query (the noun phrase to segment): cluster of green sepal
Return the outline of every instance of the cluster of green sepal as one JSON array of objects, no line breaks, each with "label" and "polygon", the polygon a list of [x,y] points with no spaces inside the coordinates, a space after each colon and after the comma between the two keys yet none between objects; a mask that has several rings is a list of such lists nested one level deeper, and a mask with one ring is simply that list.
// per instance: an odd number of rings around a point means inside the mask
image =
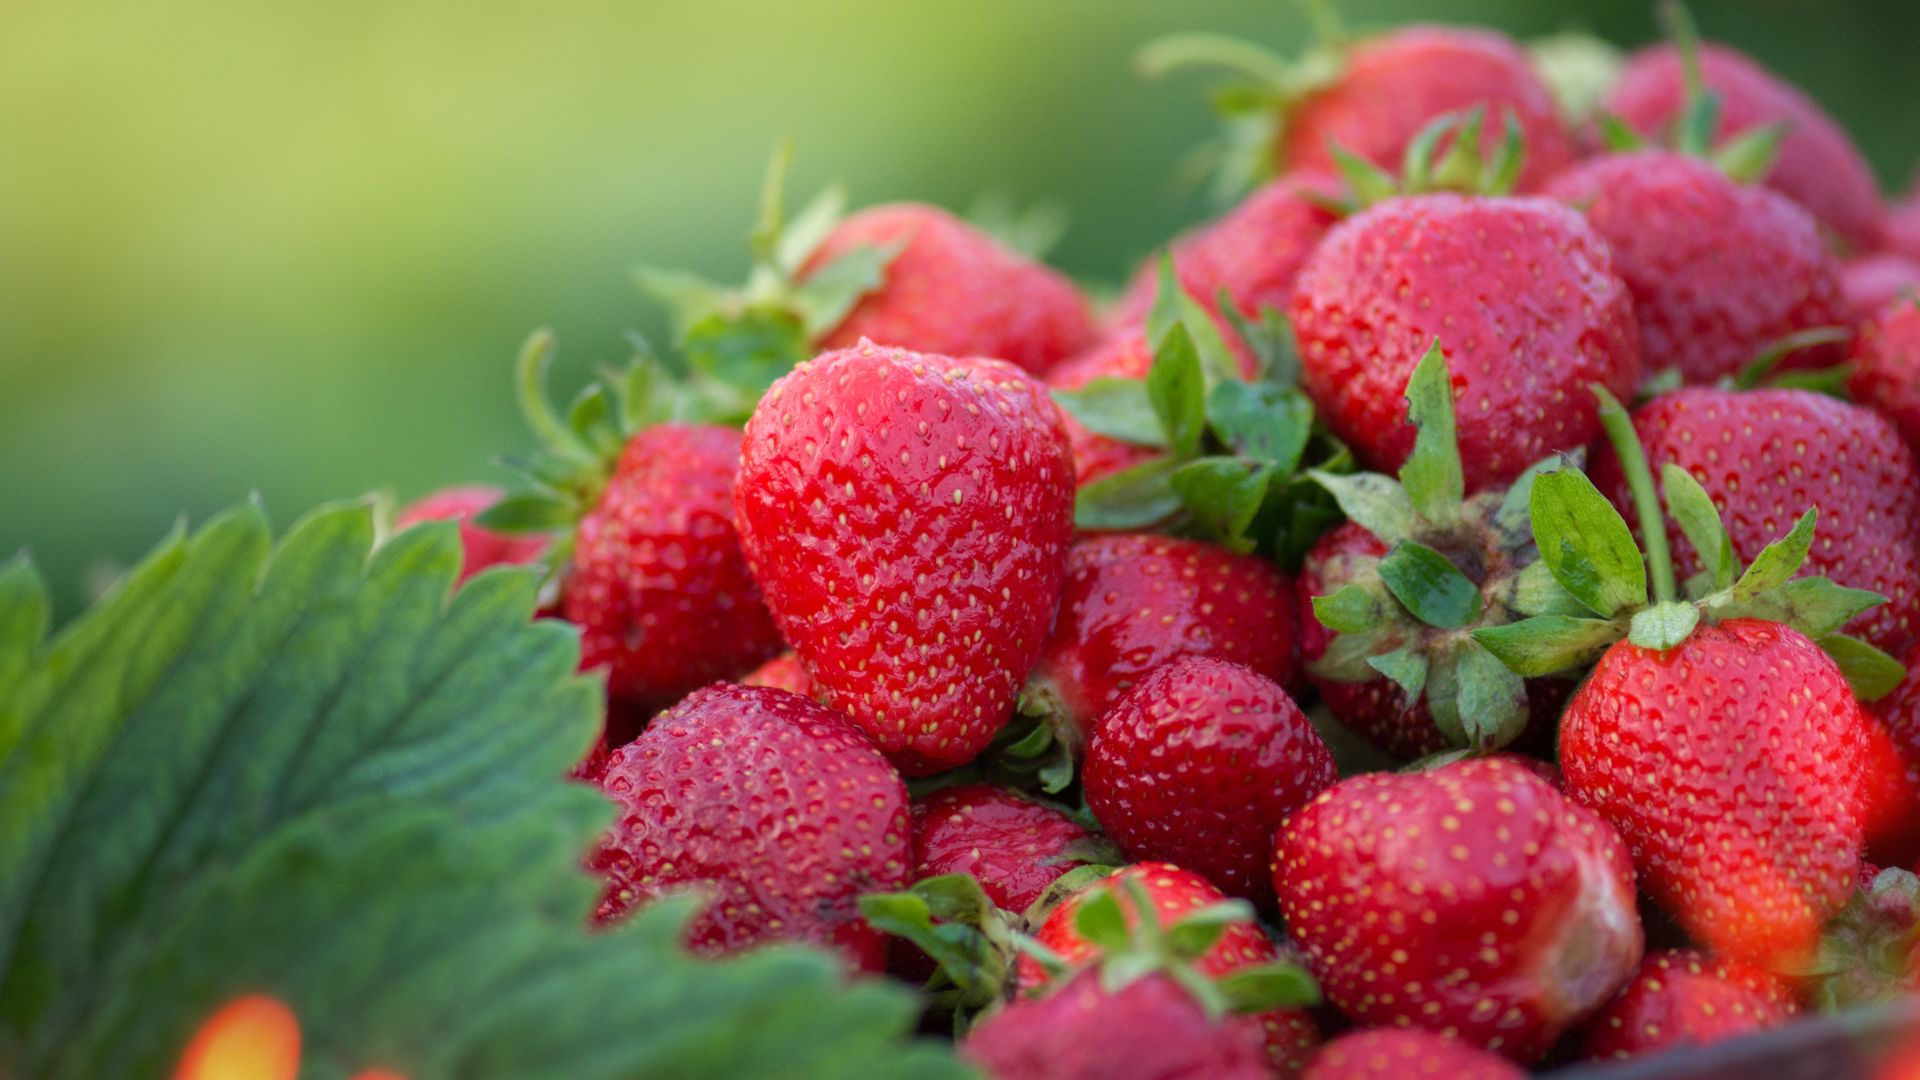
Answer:
[{"label": "cluster of green sepal", "polygon": [[[1525,730],[1529,712],[1525,682],[1475,640],[1475,629],[1528,611],[1539,576],[1526,518],[1530,492],[1540,466],[1523,474],[1506,492],[1465,497],[1450,377],[1440,343],[1436,341],[1415,369],[1407,385],[1408,418],[1416,429],[1415,443],[1397,478],[1371,473],[1339,475],[1316,471],[1310,475],[1333,494],[1343,512],[1390,548],[1386,555],[1330,594],[1313,598],[1316,617],[1335,634],[1313,671],[1321,678],[1358,683],[1385,676],[1399,686],[1410,702],[1424,699],[1438,729],[1456,746],[1484,752],[1510,743]],[[1492,545],[1508,553],[1514,571],[1505,581],[1478,581],[1440,549],[1485,550]]]},{"label": "cluster of green sepal", "polygon": [[[1486,115],[1484,105],[1432,118],[1404,148],[1399,176],[1336,145],[1330,149],[1346,189],[1346,197],[1326,203],[1330,208],[1346,214],[1396,197],[1445,191],[1494,197],[1511,195],[1524,166],[1526,149],[1520,122],[1510,109],[1502,109],[1502,139],[1492,151],[1483,153],[1481,144]],[[1441,144],[1451,136],[1443,152]]]},{"label": "cluster of green sepal", "polygon": [[[799,272],[845,214],[847,198],[843,186],[831,184],[790,218],[785,213],[784,188],[791,157],[790,143],[777,148],[763,186],[758,217],[749,237],[753,264],[744,286],[725,286],[682,271],[643,266],[633,271],[637,285],[667,308],[673,325],[676,371],[717,419],[742,423],[770,384],[813,353],[813,344],[839,324],[863,296],[881,286],[886,268],[901,248],[897,245],[855,247],[810,271],[802,281]],[[1037,221],[1027,226],[1040,241],[1046,223]]]},{"label": "cluster of green sepal", "polygon": [[1287,566],[1295,565],[1320,532],[1338,520],[1337,511],[1301,470],[1302,461],[1315,461],[1325,471],[1351,468],[1350,453],[1316,424],[1314,406],[1298,385],[1299,365],[1290,328],[1282,316],[1268,310],[1259,321],[1244,319],[1223,295],[1220,308],[1255,358],[1253,377],[1243,380],[1235,355],[1209,312],[1180,287],[1171,254],[1161,260],[1159,291],[1144,328],[1154,357],[1146,379],[1096,378],[1080,389],[1054,391],[1055,400],[1088,430],[1128,443],[1165,451],[1144,462],[1082,487],[1076,505],[1076,525],[1091,530],[1163,529],[1211,539],[1237,552],[1265,551]]},{"label": "cluster of green sepal", "polygon": [[1778,971],[1806,988],[1808,1002],[1826,1012],[1907,1002],[1920,990],[1920,878],[1904,868],[1885,868],[1855,892],[1845,907],[1827,922],[1817,945],[1808,956],[1789,959]]},{"label": "cluster of green sepal", "polygon": [[461,551],[452,522],[423,524],[374,547],[374,517],[365,505],[318,509],[275,542],[262,510],[247,505],[164,542],[92,608],[52,635],[46,591],[24,558],[0,564],[0,900],[0,1075],[44,1078],[170,1075],[190,1035],[226,1001],[262,993],[286,1003],[301,1025],[302,1075],[347,1076],[375,1066],[410,1076],[963,1076],[942,1047],[908,1040],[919,1008],[912,994],[877,981],[849,983],[842,960],[819,949],[782,946],[715,963],[681,947],[693,898],[663,900],[604,932],[588,929],[601,884],[582,868],[582,855],[613,819],[601,793],[563,779],[598,735],[603,689],[578,673],[577,632],[533,617],[536,579],[523,569],[490,569],[454,592]]},{"label": "cluster of green sepal", "polygon": [[[1885,601],[1878,593],[1841,586],[1826,578],[1797,576],[1814,540],[1818,511],[1810,507],[1786,535],[1768,545],[1743,569],[1711,497],[1688,472],[1671,463],[1663,468],[1658,489],[1628,413],[1608,391],[1595,385],[1601,419],[1630,487],[1645,554],[1625,519],[1580,470],[1565,466],[1541,473],[1533,482],[1529,505],[1534,539],[1552,581],[1536,581],[1533,616],[1520,622],[1474,630],[1473,637],[1518,675],[1530,677],[1579,671],[1620,639],[1662,652],[1680,645],[1701,622],[1753,617],[1783,623],[1812,639],[1833,657],[1861,700],[1876,700],[1896,687],[1905,673],[1897,660],[1840,630],[1857,615]],[[1666,511],[1700,557],[1704,569],[1683,584],[1676,582],[1662,509]]]}]

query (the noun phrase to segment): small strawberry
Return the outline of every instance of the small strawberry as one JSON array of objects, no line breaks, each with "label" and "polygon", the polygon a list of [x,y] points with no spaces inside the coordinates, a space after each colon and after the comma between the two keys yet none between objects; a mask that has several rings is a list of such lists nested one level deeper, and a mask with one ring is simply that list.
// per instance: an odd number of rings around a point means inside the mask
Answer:
[{"label": "small strawberry", "polygon": [[1200,541],[1147,534],[1116,533],[1081,537],[1069,551],[1066,578],[1052,634],[1022,696],[1022,711],[1045,718],[1061,742],[1077,754],[1095,722],[1118,698],[1152,671],[1180,657],[1201,656],[1230,661],[1285,684],[1295,674],[1293,617],[1286,603],[1290,585],[1284,573],[1270,561]]},{"label": "small strawberry", "polygon": [[1361,1025],[1411,1025],[1492,1050],[1524,1064],[1538,1059],[1560,1034],[1599,1008],[1640,962],[1643,940],[1633,892],[1633,868],[1619,837],[1605,822],[1508,757],[1456,761],[1425,772],[1357,775],[1334,785],[1289,818],[1276,840],[1274,881],[1288,929],[1331,1002]]},{"label": "small strawberry", "polygon": [[812,684],[796,654],[790,651],[775,656],[741,678],[742,685],[770,687],[785,690],[807,697],[813,697]]},{"label": "small strawberry", "polygon": [[1192,869],[1231,894],[1271,909],[1273,901],[1269,863],[1275,832],[1286,816],[1337,779],[1333,757],[1300,709],[1279,685],[1242,666],[1213,658],[1188,656],[1155,668],[1100,717],[1093,731],[1083,777],[1086,803],[1103,829],[1131,858],[1167,861]]},{"label": "small strawberry", "polygon": [[[1101,883],[1074,892],[1052,910],[1032,937],[1037,946],[1021,955],[1017,970],[1019,994],[1027,998],[1056,991],[1063,974],[1094,964],[1122,963],[1125,950],[1109,925],[1103,935],[1088,933],[1089,907],[1114,908],[1127,933],[1153,938],[1157,926],[1174,927],[1196,919],[1218,930],[1185,957],[1195,975],[1211,980],[1224,980],[1262,970],[1282,961],[1276,946],[1253,921],[1251,910],[1231,900],[1202,876],[1166,863],[1148,862],[1125,867]],[[1319,1041],[1318,1028],[1300,1000],[1288,1007],[1260,1010],[1257,1019],[1272,1065],[1284,1073],[1295,1072]],[[1216,922],[1214,913],[1240,913],[1234,918]],[[1047,956],[1045,964],[1035,954]]]},{"label": "small strawberry", "polygon": [[687,886],[705,887],[713,901],[689,928],[690,944],[703,952],[727,952],[767,941],[801,940],[834,945],[865,970],[881,970],[887,938],[862,920],[856,900],[868,891],[903,887],[911,868],[911,833],[905,785],[867,736],[836,712],[785,691],[720,684],[696,692],[662,714],[635,740],[611,753],[600,782],[620,812],[588,864],[609,881],[595,921],[614,921],[644,900]]},{"label": "small strawberry", "polygon": [[458,520],[462,562],[458,581],[463,581],[482,570],[498,565],[521,565],[537,562],[546,551],[548,541],[543,537],[510,535],[475,525],[473,519],[500,501],[505,493],[496,488],[483,486],[447,487],[431,493],[401,509],[394,520],[395,529],[402,529],[421,522],[437,520]]},{"label": "small strawberry", "polygon": [[1851,360],[1855,367],[1848,386],[1855,399],[1891,420],[1915,455],[1920,455],[1920,296],[1896,301],[1863,326],[1853,345]]},{"label": "small strawberry", "polygon": [[1704,87],[1715,97],[1711,141],[1721,145],[1761,128],[1777,125],[1785,131],[1776,161],[1763,182],[1801,204],[1832,233],[1859,250],[1874,250],[1882,239],[1883,209],[1872,171],[1841,127],[1805,94],[1730,46],[1699,42],[1689,16],[1677,2],[1661,7],[1673,42],[1648,48],[1630,57],[1619,78],[1603,102],[1603,110],[1643,134],[1653,135],[1684,121],[1697,87]]},{"label": "small strawberry", "polygon": [[1085,860],[1076,853],[1091,843],[1086,829],[1061,810],[1000,787],[984,784],[970,784],[941,788],[913,805],[915,880],[947,874],[970,874],[996,907],[1012,912],[1024,912],[1063,874]]},{"label": "small strawberry", "polygon": [[1587,1022],[1580,1038],[1579,1056],[1585,1059],[1619,1059],[1654,1054],[1674,1047],[1710,1043],[1779,1027],[1800,1011],[1788,987],[1773,975],[1750,965],[1689,948],[1649,953],[1633,978],[1601,1012]]},{"label": "small strawberry", "polygon": [[[1851,629],[1880,648],[1897,650],[1920,635],[1920,465],[1891,422],[1872,412],[1806,390],[1778,389],[1748,391],[1690,388],[1659,396],[1634,411],[1631,422],[1655,471],[1673,463],[1690,474],[1724,512],[1735,555],[1752,560],[1811,506],[1819,509],[1821,538],[1806,557],[1807,571],[1888,598]],[[1612,448],[1602,448],[1594,459],[1593,480],[1623,510],[1631,504],[1630,487]],[[1682,528],[1668,529],[1684,576],[1700,570],[1701,559]]]},{"label": "small strawberry", "polygon": [[1510,488],[1465,496],[1446,357],[1436,345],[1421,361],[1405,387],[1405,413],[1418,432],[1400,476],[1312,474],[1337,497],[1351,519],[1320,537],[1302,564],[1298,592],[1302,661],[1322,699],[1336,719],[1391,756],[1413,758],[1459,746],[1485,750],[1511,744],[1530,730],[1546,742],[1571,684],[1564,678],[1519,679],[1473,641],[1470,630],[1538,613],[1527,580],[1543,571],[1526,524],[1532,472],[1524,475]]},{"label": "small strawberry", "polygon": [[1378,1028],[1349,1032],[1327,1043],[1312,1059],[1300,1080],[1405,1080],[1446,1077],[1450,1080],[1524,1080],[1526,1073],[1502,1057],[1454,1039],[1416,1028]]},{"label": "small strawberry", "polygon": [[[1320,27],[1321,46],[1298,62],[1267,54],[1255,45],[1203,35],[1177,35],[1149,45],[1140,56],[1141,66],[1155,76],[1180,66],[1215,63],[1239,78],[1217,96],[1230,130],[1219,185],[1228,192],[1243,190],[1262,177],[1302,170],[1332,170],[1335,146],[1376,165],[1396,167],[1434,118],[1474,108],[1513,114],[1532,152],[1519,181],[1522,190],[1533,190],[1572,161],[1573,144],[1554,99],[1525,53],[1505,35],[1482,29],[1414,24],[1369,37],[1349,39],[1335,26]],[[1483,146],[1490,147],[1498,138],[1490,131]]]},{"label": "small strawberry", "polygon": [[1841,291],[1849,323],[1857,326],[1871,321],[1897,300],[1912,301],[1920,297],[1920,260],[1901,255],[1882,253],[1857,257],[1843,264],[1841,272]]},{"label": "small strawberry", "polygon": [[[1468,494],[1504,485],[1550,453],[1578,448],[1599,433],[1597,413],[1586,387],[1597,382],[1623,394],[1638,382],[1642,360],[1630,292],[1614,268],[1611,250],[1578,213],[1547,199],[1505,197],[1518,147],[1511,144],[1490,165],[1456,154],[1438,160],[1413,153],[1404,195],[1396,195],[1392,178],[1350,157],[1342,161],[1355,194],[1374,203],[1333,228],[1300,272],[1291,309],[1306,389],[1330,428],[1369,469],[1396,471],[1412,449],[1415,434],[1401,403],[1408,377],[1436,339],[1443,339],[1458,413],[1457,429]],[[1450,130],[1478,131],[1480,117],[1446,118],[1428,131],[1425,148]],[[1493,194],[1418,193],[1455,176],[1468,188]]]},{"label": "small strawberry", "polygon": [[[1737,372],[1776,341],[1806,330],[1845,322],[1838,267],[1813,218],[1789,199],[1769,189],[1738,184],[1710,162],[1664,150],[1644,149],[1590,158],[1554,179],[1547,193],[1583,211],[1590,226],[1612,248],[1614,268],[1630,290],[1640,332],[1641,352],[1649,365],[1675,366],[1688,383],[1706,383]],[[1838,349],[1829,344],[1795,351],[1786,360],[1792,366],[1825,366],[1838,360]]]},{"label": "small strawberry", "polygon": [[[732,488],[740,457],[740,434],[725,426],[664,420],[673,390],[645,357],[621,379],[609,378],[589,388],[563,421],[546,401],[541,384],[553,345],[543,333],[531,340],[520,365],[521,406],[542,444],[540,455],[527,467],[532,487],[498,502],[478,519],[481,525],[521,531],[560,531],[547,559],[558,579],[558,613],[580,628],[582,669],[604,671],[614,712],[646,715],[715,680],[737,677],[778,652],[780,639],[747,567],[733,523]],[[621,735],[621,725],[610,722],[609,732]]]},{"label": "small strawberry", "polygon": [[807,361],[773,386],[750,419],[734,500],[744,548],[774,615],[824,701],[854,718],[908,775],[925,775],[971,761],[1010,717],[1020,684],[1043,647],[1064,576],[1073,510],[1071,462],[1055,409],[1040,385],[1009,364],[987,360],[959,360],[864,344]]}]

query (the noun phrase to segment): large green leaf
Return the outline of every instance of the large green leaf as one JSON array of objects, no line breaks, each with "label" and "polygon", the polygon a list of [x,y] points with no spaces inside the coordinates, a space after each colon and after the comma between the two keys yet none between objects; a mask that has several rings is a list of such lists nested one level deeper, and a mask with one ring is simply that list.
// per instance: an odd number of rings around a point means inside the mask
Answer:
[{"label": "large green leaf", "polygon": [[535,581],[526,571],[490,571],[451,594],[460,553],[449,524],[410,529],[374,552],[371,514],[351,506],[314,513],[274,546],[263,513],[249,506],[164,543],[105,600],[48,641],[40,587],[23,561],[0,570],[0,913],[0,1074],[44,1077],[164,1074],[196,1026],[231,996],[264,992],[285,1001],[300,1019],[309,1074],[332,1075],[375,1064],[411,1075],[614,1076],[844,1075],[851,1062],[887,1073],[955,1067],[936,1051],[900,1041],[913,1022],[913,998],[875,983],[849,985],[834,958],[794,947],[715,964],[691,959],[677,945],[685,905],[660,905],[610,934],[585,929],[598,888],[578,862],[611,810],[596,792],[561,778],[594,737],[599,706],[596,685],[573,674],[578,651],[570,628],[531,620]]}]

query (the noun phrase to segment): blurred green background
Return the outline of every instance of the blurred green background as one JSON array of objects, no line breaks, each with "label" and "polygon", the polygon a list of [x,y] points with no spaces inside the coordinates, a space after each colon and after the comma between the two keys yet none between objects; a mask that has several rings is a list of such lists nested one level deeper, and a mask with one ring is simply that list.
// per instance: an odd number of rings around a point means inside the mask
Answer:
[{"label": "blurred green background", "polygon": [[[560,334],[562,388],[599,362],[623,359],[622,331],[662,329],[627,283],[634,262],[685,266],[731,279],[745,270],[744,236],[764,159],[781,134],[796,138],[795,194],[844,177],[858,203],[913,196],[963,208],[982,190],[1068,205],[1074,224],[1053,260],[1086,280],[1108,280],[1206,208],[1170,178],[1209,120],[1197,76],[1152,85],[1133,74],[1130,55],[1146,39],[1181,28],[1229,31],[1287,48],[1304,39],[1304,19],[1285,0],[983,0],[939,5],[868,1],[670,3],[599,0],[374,0],[265,4],[236,0],[13,0],[0,9],[0,553],[30,547],[69,611],[104,569],[133,559],[183,513],[196,520],[257,490],[282,523],[321,500],[385,487],[406,498],[438,484],[495,477],[491,455],[524,447],[509,393],[509,360],[530,328],[549,324]],[[1695,0],[1706,33],[1744,47],[1804,86],[1850,127],[1888,186],[1902,186],[1920,153],[1920,6],[1906,0]],[[1649,0],[1555,4],[1516,0],[1352,1],[1342,7],[1356,25],[1430,19],[1491,24],[1529,36],[1578,26],[1631,46],[1654,36]]]}]

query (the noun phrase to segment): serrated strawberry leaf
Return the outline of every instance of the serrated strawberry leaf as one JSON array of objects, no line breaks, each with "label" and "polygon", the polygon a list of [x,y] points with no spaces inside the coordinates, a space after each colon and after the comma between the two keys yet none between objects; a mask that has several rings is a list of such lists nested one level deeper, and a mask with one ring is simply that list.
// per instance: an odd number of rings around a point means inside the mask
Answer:
[{"label": "serrated strawberry leaf", "polygon": [[1396,545],[1378,563],[1378,572],[1388,588],[1404,607],[1423,623],[1440,629],[1456,629],[1467,625],[1479,617],[1483,608],[1479,587],[1439,552],[1417,541],[1405,540]]},{"label": "serrated strawberry leaf", "polygon": [[1875,702],[1893,692],[1904,681],[1907,671],[1900,661],[1860,639],[1840,634],[1830,634],[1818,639],[1819,644],[1834,660],[1852,687],[1856,698],[1864,702]]},{"label": "serrated strawberry leaf", "polygon": [[1841,586],[1824,577],[1793,579],[1746,599],[1709,598],[1708,604],[1717,618],[1748,617],[1784,623],[1816,640],[1836,632],[1859,614],[1886,602],[1885,597],[1873,592]]},{"label": "serrated strawberry leaf", "polygon": [[1368,666],[1400,687],[1410,700],[1416,700],[1422,695],[1429,673],[1430,666],[1427,655],[1410,645],[1367,657],[1366,662]]},{"label": "serrated strawberry leaf", "polygon": [[1272,465],[1230,457],[1204,457],[1185,463],[1171,476],[1171,484],[1201,532],[1240,553],[1251,551],[1255,544],[1245,534],[1266,498],[1269,482],[1275,471]]},{"label": "serrated strawberry leaf", "polygon": [[1617,622],[1561,614],[1541,615],[1514,623],[1476,629],[1472,633],[1473,639],[1512,671],[1523,677],[1545,676],[1586,666],[1621,636]]},{"label": "serrated strawberry leaf", "polygon": [[1146,380],[1147,397],[1164,432],[1167,443],[1183,460],[1197,454],[1206,427],[1206,380],[1192,338],[1184,324],[1175,324],[1156,346],[1154,359]]},{"label": "serrated strawberry leaf", "polygon": [[1250,383],[1235,379],[1219,382],[1208,397],[1206,413],[1213,431],[1223,444],[1237,454],[1269,463],[1281,474],[1291,474],[1297,468],[1313,431],[1314,411],[1311,401],[1295,387],[1264,383]]},{"label": "serrated strawberry leaf", "polygon": [[792,313],[775,309],[756,309],[730,315],[711,315],[687,327],[680,346],[689,371],[738,389],[747,413],[765,389],[807,356],[807,331]]},{"label": "serrated strawberry leaf", "polygon": [[600,887],[579,868],[581,854],[610,817],[604,798],[561,779],[597,733],[601,690],[576,674],[577,645],[568,627],[532,620],[535,580],[525,571],[487,571],[453,594],[460,549],[450,522],[416,527],[373,551],[373,517],[364,507],[313,513],[274,545],[262,512],[249,506],[164,543],[100,603],[46,641],[42,590],[22,561],[0,572],[0,865],[0,1074],[63,1077],[166,1074],[196,1027],[233,996],[261,992],[283,1001],[299,1019],[306,1072],[337,1076],[376,1066],[415,1076],[844,1075],[855,1066],[900,1075],[958,1072],[949,1058],[902,1041],[915,1019],[912,999],[876,984],[848,986],[835,957],[791,947],[719,963],[697,962],[678,948],[688,905],[664,902],[609,933],[586,930]]},{"label": "serrated strawberry leaf", "polygon": [[1162,255],[1156,297],[1146,320],[1148,341],[1157,359],[1169,335],[1177,328],[1185,329],[1200,364],[1207,385],[1239,377],[1239,367],[1217,324],[1207,310],[1181,287],[1171,252]]},{"label": "serrated strawberry leaf", "polygon": [[1139,379],[1101,376],[1076,389],[1057,389],[1050,392],[1053,399],[1078,422],[1090,431],[1136,445],[1162,447],[1168,446],[1167,434],[1148,395],[1146,381]]},{"label": "serrated strawberry leaf", "polygon": [[1749,601],[1764,593],[1782,586],[1796,574],[1808,555],[1815,532],[1818,515],[1817,509],[1809,508],[1787,535],[1766,545],[1732,587],[1732,600],[1737,603]]},{"label": "serrated strawberry leaf", "polygon": [[1371,473],[1339,474],[1317,469],[1308,473],[1312,479],[1331,494],[1345,516],[1366,528],[1384,543],[1395,544],[1407,538],[1413,529],[1414,510],[1405,490],[1397,481],[1383,475]]},{"label": "serrated strawberry leaf", "polygon": [[1534,534],[1541,558],[1561,586],[1595,614],[1608,619],[1626,607],[1643,605],[1647,598],[1646,566],[1625,521],[1585,475],[1576,470],[1562,469],[1536,477],[1529,503]]},{"label": "serrated strawberry leaf", "polygon": [[1372,628],[1384,613],[1384,606],[1380,598],[1358,585],[1347,584],[1331,595],[1313,597],[1311,601],[1314,613],[1322,625],[1338,634],[1362,633]]},{"label": "serrated strawberry leaf", "polygon": [[1676,647],[1690,635],[1699,623],[1701,613],[1699,607],[1692,603],[1677,601],[1665,601],[1656,603],[1632,614],[1628,637],[1633,644],[1656,651],[1664,651]]},{"label": "serrated strawberry leaf", "polygon": [[790,290],[789,298],[805,339],[818,339],[840,324],[862,297],[878,289],[884,282],[886,268],[899,253],[903,245],[894,244],[883,246],[856,246],[816,268]]},{"label": "serrated strawberry leaf", "polygon": [[579,510],[571,501],[554,494],[528,492],[506,496],[475,517],[475,523],[483,528],[510,533],[528,533],[547,532],[567,527],[577,519]]},{"label": "serrated strawberry leaf", "polygon": [[1473,639],[1466,640],[1448,656],[1431,664],[1426,697],[1437,727],[1457,746],[1483,751],[1508,745],[1524,731],[1528,715],[1528,700],[1524,680]]},{"label": "serrated strawberry leaf", "polygon": [[1078,491],[1075,509],[1075,525],[1082,530],[1123,530],[1144,528],[1166,520],[1182,508],[1181,498],[1172,485],[1172,476],[1182,463],[1172,456],[1153,459],[1088,484]]},{"label": "serrated strawberry leaf", "polygon": [[1416,513],[1431,523],[1444,523],[1457,516],[1464,496],[1463,474],[1455,433],[1455,415],[1450,376],[1440,342],[1436,339],[1410,377],[1406,390],[1409,421],[1417,428],[1414,446],[1398,474]]},{"label": "serrated strawberry leaf", "polygon": [[1732,585],[1741,568],[1717,508],[1711,497],[1692,475],[1676,464],[1669,462],[1662,468],[1661,483],[1669,514],[1679,526],[1703,563],[1712,590],[1717,591]]}]

